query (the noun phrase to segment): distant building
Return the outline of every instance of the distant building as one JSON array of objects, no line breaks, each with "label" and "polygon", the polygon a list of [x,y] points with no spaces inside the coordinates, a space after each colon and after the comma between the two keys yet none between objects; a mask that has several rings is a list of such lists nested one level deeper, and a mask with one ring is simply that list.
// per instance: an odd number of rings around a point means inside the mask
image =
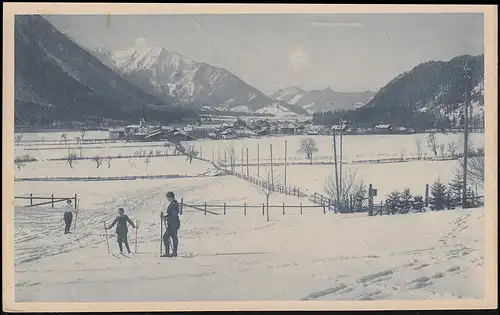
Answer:
[{"label": "distant building", "polygon": [[379,124],[381,125],[376,125],[374,128],[377,130],[388,130],[392,129],[392,125],[388,124]]},{"label": "distant building", "polygon": [[109,138],[112,139],[124,139],[125,137],[125,128],[112,128],[110,129],[109,130]]}]

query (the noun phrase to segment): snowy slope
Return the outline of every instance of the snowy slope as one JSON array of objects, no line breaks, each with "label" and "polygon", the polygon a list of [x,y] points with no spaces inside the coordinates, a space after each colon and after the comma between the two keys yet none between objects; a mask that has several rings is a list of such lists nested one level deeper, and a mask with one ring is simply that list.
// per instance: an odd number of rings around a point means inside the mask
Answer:
[{"label": "snowy slope", "polygon": [[372,98],[375,93],[369,91],[361,92],[337,92],[328,87],[322,90],[317,90],[305,91],[297,87],[288,87],[290,88],[281,89],[272,94],[270,97],[276,100],[287,102],[289,104],[304,108],[307,112],[311,113],[332,110],[344,110],[353,109],[362,106]]},{"label": "snowy slope", "polygon": [[[69,237],[61,234],[61,209],[45,207],[26,208],[17,206],[15,213],[16,283],[16,301],[44,301],[71,302],[128,301],[132,302],[175,301],[268,300],[396,300],[482,298],[484,294],[484,209],[473,209],[393,216],[336,215],[308,209],[301,216],[297,209],[289,209],[285,216],[280,209],[271,209],[271,222],[266,222],[259,209],[251,209],[245,217],[242,209],[230,209],[228,215],[207,215],[195,210],[186,210],[181,217],[180,256],[174,260],[159,257],[159,230],[158,217],[164,201],[163,195],[166,190],[173,190],[188,201],[216,203],[226,201],[231,204],[262,201],[262,196],[255,195],[247,183],[239,179],[215,178],[202,181],[191,180],[129,182],[119,186],[109,183],[96,184],[77,183],[59,188],[60,193],[83,192],[76,230]],[[130,218],[139,220],[138,253],[129,258],[116,258],[107,253],[102,220],[111,221],[118,206],[124,206]],[[19,193],[28,191],[46,193],[46,184],[15,185]],[[248,196],[235,198],[230,195],[233,189],[246,189]],[[116,239],[111,230],[109,243],[112,253],[117,251]],[[129,232],[130,245],[135,248],[135,229]],[[271,203],[279,203],[280,199],[273,199]],[[298,201],[282,200],[288,204]],[[30,220],[35,216],[43,219]]]},{"label": "snowy slope", "polygon": [[230,108],[245,106],[253,111],[271,104],[272,100],[257,89],[249,85],[232,73],[221,67],[215,67],[205,63],[195,61],[180,54],[169,51],[162,47],[149,44],[144,38],[139,38],[130,49],[118,51],[108,51],[102,47],[95,47],[90,50],[106,64],[111,66],[124,76],[127,80],[160,97],[173,97],[181,99],[187,103],[214,107],[223,106]]}]

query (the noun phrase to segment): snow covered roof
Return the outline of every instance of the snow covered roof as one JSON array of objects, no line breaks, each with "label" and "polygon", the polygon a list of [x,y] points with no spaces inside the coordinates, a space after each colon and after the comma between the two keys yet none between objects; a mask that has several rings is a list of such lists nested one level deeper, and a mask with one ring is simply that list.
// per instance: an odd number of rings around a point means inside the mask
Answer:
[{"label": "snow covered roof", "polygon": [[380,129],[390,129],[391,127],[391,125],[389,124],[382,124],[380,125],[376,125],[375,128]]},{"label": "snow covered roof", "polygon": [[107,131],[112,132],[125,132],[125,128],[121,128],[123,127],[119,128],[111,128]]}]

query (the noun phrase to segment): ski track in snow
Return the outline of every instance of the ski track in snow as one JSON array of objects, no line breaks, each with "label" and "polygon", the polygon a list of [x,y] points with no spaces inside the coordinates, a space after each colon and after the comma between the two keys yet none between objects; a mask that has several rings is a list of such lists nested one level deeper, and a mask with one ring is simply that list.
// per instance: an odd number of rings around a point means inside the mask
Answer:
[{"label": "ski track in snow", "polygon": [[[159,212],[164,211],[165,191],[172,190],[192,204],[223,204],[262,203],[263,197],[254,191],[248,182],[232,176],[158,181],[147,180],[121,183],[16,183],[16,194],[59,192],[64,195],[77,192],[81,200],[75,229],[71,235],[64,235],[63,213],[59,203],[53,208],[48,205],[29,207],[17,205],[14,210],[15,288],[17,301],[97,302],[124,301],[272,300],[365,300],[483,298],[484,281],[484,208],[377,217],[325,214],[321,211],[307,210],[301,215],[289,209],[284,217],[279,209],[271,210],[271,222],[267,222],[259,208],[249,208],[245,217],[243,209],[229,208],[227,215],[213,216],[185,207],[181,220],[179,258],[159,258]],[[107,251],[103,221],[110,225],[121,205],[134,222],[139,221],[138,239],[133,228],[129,228],[129,243],[133,252],[137,242],[138,252],[127,257],[116,255],[118,251],[114,229],[107,231],[111,256]],[[276,194],[270,204],[298,204],[307,200]],[[246,196],[238,196],[234,191],[246,191]]]}]

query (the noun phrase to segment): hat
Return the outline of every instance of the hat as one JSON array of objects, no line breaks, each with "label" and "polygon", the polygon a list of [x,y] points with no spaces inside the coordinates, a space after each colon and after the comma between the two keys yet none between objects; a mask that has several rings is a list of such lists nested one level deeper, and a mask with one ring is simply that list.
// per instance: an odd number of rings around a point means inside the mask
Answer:
[{"label": "hat", "polygon": [[170,191],[168,193],[167,191],[166,197],[169,198],[174,198],[174,193]]}]

